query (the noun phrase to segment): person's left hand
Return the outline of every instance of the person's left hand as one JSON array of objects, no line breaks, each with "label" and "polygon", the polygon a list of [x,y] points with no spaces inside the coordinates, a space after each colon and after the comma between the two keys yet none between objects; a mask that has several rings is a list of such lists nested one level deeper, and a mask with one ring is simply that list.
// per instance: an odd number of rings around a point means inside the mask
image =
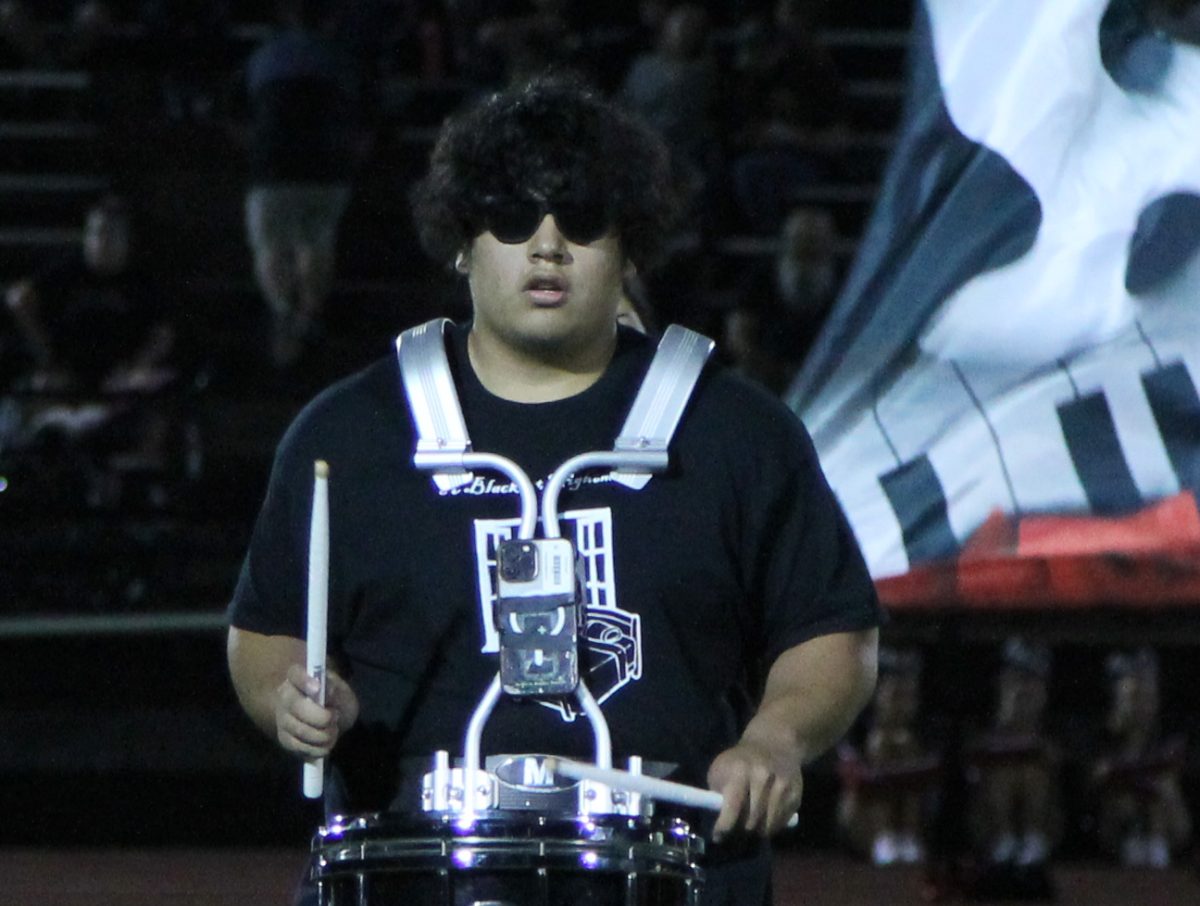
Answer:
[{"label": "person's left hand", "polygon": [[730,831],[742,831],[767,837],[784,829],[799,807],[803,791],[802,762],[796,753],[779,751],[758,742],[744,740],[719,754],[711,764],[707,777],[709,787],[723,795],[724,803],[713,828],[713,840],[718,841]]}]

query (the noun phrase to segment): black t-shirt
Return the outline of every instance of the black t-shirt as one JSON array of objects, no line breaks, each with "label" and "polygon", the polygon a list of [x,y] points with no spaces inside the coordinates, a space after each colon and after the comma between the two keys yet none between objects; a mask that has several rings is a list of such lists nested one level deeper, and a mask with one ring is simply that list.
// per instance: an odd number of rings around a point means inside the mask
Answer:
[{"label": "black t-shirt", "polygon": [[[678,779],[702,785],[711,758],[734,742],[750,715],[767,666],[784,650],[817,635],[873,627],[881,618],[874,590],[850,531],[823,477],[807,434],[786,407],[760,389],[711,365],[702,377],[672,444],[670,469],[638,491],[604,478],[569,482],[558,502],[564,536],[574,540],[584,562],[592,669],[585,678],[610,724],[615,759],[631,756],[679,764]],[[232,624],[253,632],[304,637],[306,562],[314,459],[328,460],[331,565],[329,643],[361,700],[361,720],[334,751],[355,808],[381,808],[390,801],[398,758],[429,757],[440,748],[460,756],[468,718],[498,669],[490,618],[496,540],[515,534],[519,501],[507,478],[481,473],[460,491],[444,494],[411,464],[415,440],[395,360],[389,358],[328,389],[303,411],[280,444],[266,498],[230,609]],[[615,358],[597,383],[575,397],[543,404],[521,404],[494,397],[480,384],[467,360],[465,327],[450,330],[450,356],[474,450],[507,456],[521,465],[539,486],[570,455],[611,448],[654,351],[650,341],[623,328]],[[503,699],[486,726],[483,754],[534,752],[588,755],[594,745],[587,720],[537,702]]]}]

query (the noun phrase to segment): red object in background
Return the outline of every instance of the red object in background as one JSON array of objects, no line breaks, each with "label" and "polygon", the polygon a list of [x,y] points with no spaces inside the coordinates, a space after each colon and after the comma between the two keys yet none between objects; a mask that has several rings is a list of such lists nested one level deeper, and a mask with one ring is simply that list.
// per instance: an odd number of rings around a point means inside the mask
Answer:
[{"label": "red object in background", "polygon": [[837,773],[843,784],[854,789],[864,789],[876,792],[897,792],[910,789],[921,790],[936,785],[940,780],[942,767],[940,756],[935,754],[899,759],[884,766],[871,765],[858,751],[848,745],[844,745],[838,748]]},{"label": "red object in background", "polygon": [[919,564],[907,573],[878,580],[876,585],[886,606],[896,609],[955,607],[1011,609],[1080,608],[1118,604],[1152,607],[1200,604],[1200,514],[1194,494],[1185,492],[1162,500],[1128,516],[1116,518],[1048,515],[1013,517],[998,513],[990,517],[964,546],[958,560]]},{"label": "red object in background", "polygon": [[1017,556],[1036,556],[1051,557],[1063,554],[1153,553],[1181,548],[1200,548],[1200,514],[1194,494],[1184,492],[1157,502],[1127,516],[1119,518],[1056,516],[1032,516],[1023,518],[1018,522]]}]

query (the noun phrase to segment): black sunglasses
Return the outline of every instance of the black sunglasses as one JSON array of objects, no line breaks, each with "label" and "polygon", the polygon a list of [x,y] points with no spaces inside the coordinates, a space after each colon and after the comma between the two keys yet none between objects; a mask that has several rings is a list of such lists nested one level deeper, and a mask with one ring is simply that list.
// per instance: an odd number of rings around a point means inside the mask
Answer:
[{"label": "black sunglasses", "polygon": [[479,208],[483,228],[490,232],[503,244],[523,243],[532,237],[547,214],[553,214],[556,224],[565,238],[575,244],[586,245],[604,236],[612,226],[607,205],[600,199],[575,200],[559,199],[548,201],[531,198],[485,196]]}]

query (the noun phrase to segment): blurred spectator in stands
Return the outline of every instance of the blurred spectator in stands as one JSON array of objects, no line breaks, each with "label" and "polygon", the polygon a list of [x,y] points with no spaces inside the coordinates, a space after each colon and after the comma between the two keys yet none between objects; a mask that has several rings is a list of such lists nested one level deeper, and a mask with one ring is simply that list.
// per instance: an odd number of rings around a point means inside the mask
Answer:
[{"label": "blurred spectator in stands", "polygon": [[748,378],[761,384],[776,394],[781,394],[795,370],[795,366],[786,350],[780,350],[774,334],[780,326],[778,309],[765,302],[743,302],[725,313],[721,325],[719,348],[722,357],[735,369]]},{"label": "blurred spectator in stands", "polygon": [[567,0],[530,0],[526,9],[493,16],[480,25],[474,42],[491,62],[493,72],[475,70],[487,82],[508,83],[530,77],[549,68],[576,65],[581,42],[569,15],[570,9]]},{"label": "blurred spectator in stands", "polygon": [[919,738],[916,727],[920,709],[921,656],[916,650],[881,649],[879,655],[879,676],[874,702],[868,716],[869,724],[861,751],[848,743],[839,748],[839,772],[843,785],[838,807],[838,828],[851,849],[880,866],[919,863],[924,857],[921,823],[928,796],[936,790],[940,760],[928,751]]},{"label": "blurred spectator in stands", "polygon": [[7,307],[24,342],[31,368],[14,389],[23,402],[0,447],[36,447],[48,443],[68,447],[71,457],[89,456],[98,467],[157,469],[164,468],[171,412],[160,396],[178,377],[174,356],[178,329],[167,302],[134,253],[131,212],[124,198],[109,195],[87,210],[80,249],[68,258],[10,286],[6,294]]},{"label": "blurred spectator in stands", "polygon": [[1008,893],[1050,894],[1050,880],[1045,865],[1062,832],[1062,807],[1059,791],[1061,757],[1057,747],[1047,735],[1044,724],[1053,655],[1046,646],[1012,636],[1003,646],[1001,667],[997,676],[995,709],[992,724],[968,745],[967,764],[972,794],[971,808],[973,833],[992,887]]},{"label": "blurred spectator in stands", "polygon": [[133,256],[131,212],[125,198],[109,195],[87,210],[80,249],[71,257],[9,287],[5,300],[35,365],[27,380],[32,389],[92,392],[113,389],[151,389],[160,386],[166,374],[162,370],[174,346],[175,332],[149,277]]},{"label": "blurred spectator in stands", "polygon": [[113,68],[118,65],[116,58],[120,49],[119,33],[120,17],[114,5],[106,0],[80,0],[72,10],[68,30],[58,52],[60,65],[89,70]]},{"label": "blurred spectator in stands", "polygon": [[663,136],[674,157],[675,168],[685,182],[693,207],[702,204],[718,160],[718,71],[709,46],[709,16],[702,5],[685,2],[665,14],[655,48],[637,56],[626,75],[621,92],[623,102],[639,114]]},{"label": "blurred spectator in stands", "polygon": [[[414,17],[412,31],[415,38],[415,66],[411,65],[407,68],[425,81],[435,83],[449,78],[454,68],[453,29],[449,21],[448,4],[431,0],[421,0]],[[405,68],[396,65],[397,70]]]},{"label": "blurred spectator in stands", "polygon": [[1157,655],[1147,647],[1131,653],[1116,652],[1106,661],[1112,695],[1106,724],[1107,750],[1093,765],[1092,778],[1098,793],[1098,832],[1103,851],[1128,866],[1163,868],[1191,841],[1192,823],[1181,782],[1186,753],[1183,737],[1164,737],[1160,717],[1159,665]]},{"label": "blurred spectator in stands", "polygon": [[[68,68],[89,69],[112,66],[118,43],[119,10],[110,0],[73,0],[57,3],[33,3],[28,0],[0,0],[0,62],[8,68]],[[51,26],[57,26],[56,32],[51,33]]]},{"label": "blurred spectator in stands", "polygon": [[144,0],[141,10],[150,67],[160,81],[165,115],[173,122],[206,122],[212,117],[229,66],[231,49],[229,0]]},{"label": "blurred spectator in stands", "polygon": [[[447,70],[449,74],[471,81],[489,82],[495,80],[501,68],[495,53],[486,51],[477,44],[481,26],[493,16],[511,14],[512,0],[431,0],[429,7],[441,7],[423,14],[439,23],[444,30],[442,38],[445,44]],[[486,73],[486,78],[478,79],[479,73]]]},{"label": "blurred spectator in stands", "polygon": [[770,18],[752,17],[738,29],[733,61],[733,87],[730,108],[738,118],[727,125],[732,137],[730,175],[735,204],[745,226],[763,233],[777,230],[788,210],[800,201],[802,191],[832,177],[849,136],[843,102],[842,79],[828,53],[815,36],[814,0],[777,0]]},{"label": "blurred spectator in stands", "polygon": [[791,355],[798,362],[803,358],[837,293],[841,278],[838,255],[840,235],[830,210],[817,207],[796,207],[788,213],[780,229],[779,243],[770,290],[784,313],[787,323],[794,332],[791,338]]},{"label": "blurred spectator in stands", "polygon": [[277,367],[288,367],[299,358],[317,326],[335,277],[336,245],[340,221],[349,201],[355,168],[367,149],[357,63],[332,39],[337,5],[330,0],[285,0],[278,5],[283,27],[252,54],[246,65],[246,85],[250,109],[250,183],[245,202],[247,236],[253,253],[255,277],[272,315],[271,356]]},{"label": "blurred spectator in stands", "polygon": [[791,210],[780,229],[777,250],[769,261],[748,269],[735,293],[734,304],[725,314],[722,330],[722,350],[735,367],[776,392],[782,392],[802,362],[836,294],[840,279],[838,253],[839,234],[829,210],[804,207]]},{"label": "blurred spectator in stands", "polygon": [[637,18],[640,32],[643,37],[639,52],[648,52],[653,51],[660,41],[664,25],[674,5],[677,0],[638,0],[637,9]]}]

